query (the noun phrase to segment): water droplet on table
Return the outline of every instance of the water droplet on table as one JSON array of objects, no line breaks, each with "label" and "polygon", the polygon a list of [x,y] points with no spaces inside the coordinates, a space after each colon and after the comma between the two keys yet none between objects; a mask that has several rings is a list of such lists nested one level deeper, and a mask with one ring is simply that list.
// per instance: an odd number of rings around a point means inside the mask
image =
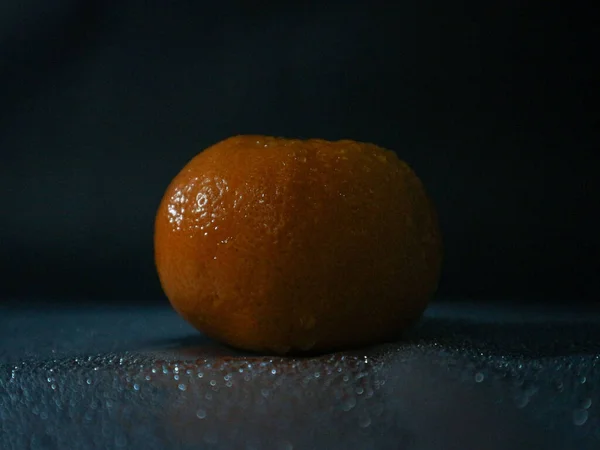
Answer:
[{"label": "water droplet on table", "polygon": [[587,422],[589,413],[586,409],[578,409],[573,412],[573,423],[578,426],[582,426],[583,425]]}]

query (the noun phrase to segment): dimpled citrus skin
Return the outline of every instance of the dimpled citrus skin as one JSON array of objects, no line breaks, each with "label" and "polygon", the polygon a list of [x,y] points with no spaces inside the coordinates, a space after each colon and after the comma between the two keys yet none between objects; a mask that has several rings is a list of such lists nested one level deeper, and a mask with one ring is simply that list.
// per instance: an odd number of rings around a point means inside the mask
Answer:
[{"label": "dimpled citrus skin", "polygon": [[258,136],[237,136],[225,140],[203,151],[190,161],[169,185],[158,210],[155,227],[155,260],[162,287],[175,310],[194,326],[210,337],[238,348],[274,353],[321,352],[392,340],[420,317],[437,286],[442,256],[440,233],[435,213],[421,183],[413,171],[392,152],[373,145],[346,140],[332,142],[318,139],[300,140]]}]

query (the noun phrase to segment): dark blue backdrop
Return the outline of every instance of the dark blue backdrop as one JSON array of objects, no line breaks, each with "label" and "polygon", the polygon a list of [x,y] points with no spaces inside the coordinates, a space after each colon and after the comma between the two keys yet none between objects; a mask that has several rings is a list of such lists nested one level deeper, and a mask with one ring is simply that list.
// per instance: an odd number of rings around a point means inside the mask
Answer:
[{"label": "dark blue backdrop", "polygon": [[598,203],[598,107],[591,95],[596,86],[594,35],[589,13],[551,3],[541,9],[519,1],[456,2],[256,2],[223,0],[213,7],[197,1],[150,2],[134,1],[27,0],[0,5],[0,298],[34,295],[57,298],[100,296],[104,298],[162,299],[152,260],[152,231],[154,214],[166,185],[188,159],[210,144],[236,133],[252,133],[371,141],[394,150],[417,170],[438,206],[445,239],[446,259],[440,291],[441,296],[540,296],[568,301],[592,295],[598,286],[599,222],[594,216]]}]

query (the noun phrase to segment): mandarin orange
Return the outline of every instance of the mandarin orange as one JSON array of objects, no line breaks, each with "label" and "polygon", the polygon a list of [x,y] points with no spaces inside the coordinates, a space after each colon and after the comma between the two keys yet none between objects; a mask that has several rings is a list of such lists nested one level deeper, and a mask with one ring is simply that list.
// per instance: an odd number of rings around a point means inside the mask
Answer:
[{"label": "mandarin orange", "polygon": [[374,145],[347,140],[332,142],[319,139],[301,140],[259,136],[237,136],[225,140],[201,152],[188,163],[169,185],[158,210],[155,226],[155,260],[162,287],[175,310],[195,327],[210,337],[238,348],[275,353],[320,352],[380,342],[396,338],[420,317],[437,286],[442,256],[441,239],[436,214],[422,184],[413,171],[392,152]]}]

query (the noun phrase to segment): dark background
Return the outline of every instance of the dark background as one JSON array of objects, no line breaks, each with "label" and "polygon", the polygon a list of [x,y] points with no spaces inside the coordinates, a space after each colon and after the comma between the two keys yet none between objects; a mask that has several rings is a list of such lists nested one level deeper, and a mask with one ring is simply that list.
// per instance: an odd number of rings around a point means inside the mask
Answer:
[{"label": "dark background", "polygon": [[155,210],[170,179],[200,150],[232,134],[249,133],[371,141],[393,149],[416,169],[437,205],[445,238],[446,257],[439,298],[474,297],[573,302],[594,297],[598,287],[599,221],[595,218],[598,201],[598,106],[592,95],[597,86],[595,24],[590,13],[548,1],[542,8],[521,1],[457,2],[320,2],[219,1],[217,6],[195,1],[150,2],[134,1],[23,0],[0,3],[0,299],[33,297],[49,299],[163,299],[153,265],[152,235]]}]

